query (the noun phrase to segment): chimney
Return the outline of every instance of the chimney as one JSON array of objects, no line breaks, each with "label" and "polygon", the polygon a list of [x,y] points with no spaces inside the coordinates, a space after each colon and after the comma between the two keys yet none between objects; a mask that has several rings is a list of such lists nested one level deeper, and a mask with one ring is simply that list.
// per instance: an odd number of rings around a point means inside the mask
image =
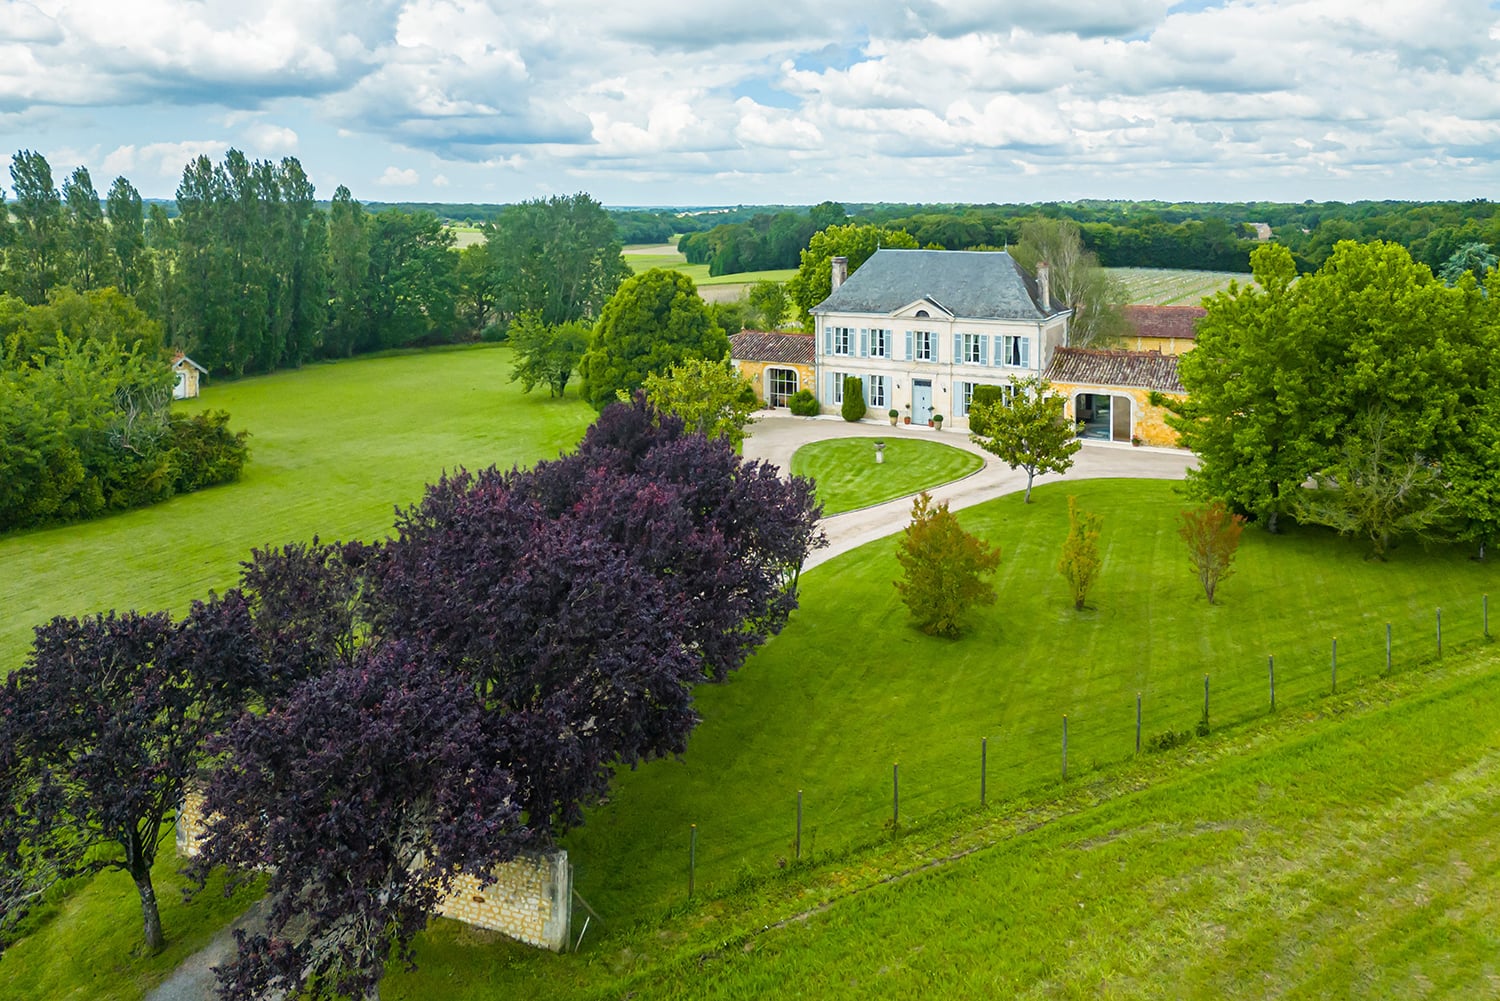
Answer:
[{"label": "chimney", "polygon": [[835,291],[840,288],[847,278],[848,270],[848,259],[844,256],[836,256],[831,258],[831,290]]},{"label": "chimney", "polygon": [[1041,310],[1045,314],[1051,312],[1050,282],[1050,268],[1046,261],[1038,262],[1036,273],[1036,280],[1039,290]]}]

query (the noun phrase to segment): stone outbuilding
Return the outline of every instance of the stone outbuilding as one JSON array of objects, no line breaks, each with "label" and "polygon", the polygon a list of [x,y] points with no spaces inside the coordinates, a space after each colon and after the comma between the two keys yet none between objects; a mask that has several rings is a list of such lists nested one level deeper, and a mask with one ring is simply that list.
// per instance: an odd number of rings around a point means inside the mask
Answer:
[{"label": "stone outbuilding", "polygon": [[1178,376],[1177,355],[1140,351],[1058,348],[1045,374],[1055,393],[1065,398],[1065,417],[1080,423],[1080,437],[1087,439],[1175,447],[1179,445],[1177,432],[1165,424],[1165,406],[1151,402],[1154,394],[1180,401],[1186,395]]},{"label": "stone outbuilding", "polygon": [[197,398],[199,394],[201,377],[207,375],[207,370],[179,350],[172,359],[171,366],[174,376],[173,399]]},{"label": "stone outbuilding", "polygon": [[1171,355],[1179,355],[1192,348],[1195,343],[1197,322],[1206,315],[1207,310],[1200,306],[1174,305],[1131,305],[1123,308],[1123,316],[1132,331],[1121,339],[1124,347],[1137,351],[1156,352]]},{"label": "stone outbuilding", "polygon": [[769,407],[785,407],[790,396],[802,389],[815,390],[815,343],[812,334],[744,330],[730,337],[731,359],[740,374],[751,381],[760,400]]}]

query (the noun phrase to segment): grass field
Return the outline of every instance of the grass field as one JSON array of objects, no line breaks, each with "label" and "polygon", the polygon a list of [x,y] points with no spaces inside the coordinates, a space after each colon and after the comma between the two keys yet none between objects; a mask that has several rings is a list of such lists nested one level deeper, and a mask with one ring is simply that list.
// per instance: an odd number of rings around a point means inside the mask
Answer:
[{"label": "grass field", "polygon": [[439,922],[418,948],[416,975],[393,971],[381,988],[384,998],[477,998],[543,993],[550,998],[1011,998],[1489,998],[1500,992],[1500,745],[1500,657],[1488,650],[1444,668],[1363,685],[1358,692],[1258,720],[1238,730],[1055,787],[1042,797],[956,811],[936,823],[882,838],[862,851],[804,865],[681,905],[664,919],[585,943],[579,956],[555,957],[488,941],[450,922]]},{"label": "grass field", "polygon": [[233,428],[251,431],[251,459],[240,482],[175,498],[167,503],[86,523],[0,536],[0,676],[17,665],[29,649],[32,627],[58,614],[76,615],[114,608],[183,610],[190,600],[233,584],[250,548],[310,538],[379,538],[391,528],[394,506],[417,500],[423,486],[446,469],[530,463],[571,446],[592,419],[593,411],[571,395],[561,402],[536,393],[525,395],[509,379],[509,349],[487,347],[357,360],[229,383],[209,383],[198,405],[229,410]]},{"label": "grass field", "polygon": [[[1460,961],[1493,944],[1493,906],[1460,896],[1461,868],[1495,901],[1496,834],[1465,811],[1494,814],[1496,681],[1473,682],[1402,731],[1395,719],[1370,722],[1337,755],[1312,735],[1278,752],[1281,730],[1332,704],[1354,714],[1384,668],[1384,623],[1392,622],[1398,672],[1435,655],[1435,608],[1441,605],[1447,655],[1481,637],[1480,596],[1493,588],[1496,572],[1454,550],[1401,547],[1387,565],[1368,562],[1363,545],[1300,529],[1275,538],[1251,530],[1218,607],[1203,602],[1173,529],[1180,501],[1173,483],[1081,480],[1039,487],[1030,506],[1011,495],[960,513],[964,525],[1002,547],[998,605],[978,611],[969,637],[947,642],[911,630],[894,591],[894,540],[876,542],[804,573],[802,607],[789,626],[727,684],[699,689],[700,725],[685,757],[622,773],[609,800],[567,839],[579,892],[603,915],[581,957],[540,955],[443,921],[423,940],[419,975],[391,978],[384,997],[666,996],[700,986],[684,972],[707,965],[705,989],[739,997],[766,993],[770,975],[807,983],[808,996],[879,993],[915,997],[925,976],[957,994],[1011,993],[1010,980],[963,980],[959,965],[998,970],[1041,993],[1211,994],[1257,964],[1287,956],[1311,997],[1352,983],[1372,997],[1388,982],[1359,970],[1350,908],[1434,984],[1449,985],[1422,957]],[[226,406],[257,435],[246,481],[112,520],[0,540],[0,586],[8,608],[36,587],[70,613],[108,605],[173,606],[233,579],[235,563],[251,545],[312,535],[374,537],[389,527],[391,510],[445,466],[533,460],[574,441],[590,415],[581,404],[521,396],[505,381],[503,348],[327,365],[211,390],[205,406]],[[129,879],[106,876],[63,904],[52,921],[0,960],[0,996],[134,997],[166,968],[124,956],[139,919],[118,938],[94,934],[132,910]],[[1192,729],[1202,713],[1205,674],[1212,678],[1211,725],[1250,724],[1240,765],[1155,774],[1162,792],[1105,788],[1134,750],[1136,692],[1143,695],[1145,736]],[[888,862],[862,853],[890,840],[892,765],[900,762],[902,853],[930,834],[933,858],[978,845],[973,860],[860,896],[805,923],[758,939],[750,931],[882,877]],[[1105,569],[1086,613],[1075,613],[1054,570],[1070,493],[1103,517]],[[988,794],[999,805],[1075,796],[1073,825],[1055,836],[1025,820],[989,854],[972,818],[952,819],[977,801],[979,738],[989,739]],[[805,883],[776,876],[791,857],[796,791],[805,796],[804,850],[825,862]],[[699,825],[697,887],[710,902],[683,907],[688,825]],[[169,920],[168,936],[199,939],[227,910]],[[1278,719],[1267,725],[1267,654],[1276,655]],[[1341,701],[1326,703],[1333,637],[1337,636]],[[1070,782],[1059,786],[1062,716],[1068,715]],[[1423,929],[1434,913],[1457,916],[1437,940]],[[976,955],[984,941],[1016,954],[1001,961]],[[1451,872],[1420,868],[1421,858],[1447,860]],[[1218,966],[1191,965],[1199,954],[1223,956]]]},{"label": "grass field", "polygon": [[791,473],[815,478],[826,516],[878,503],[910,494],[961,478],[982,467],[983,459],[971,452],[935,442],[899,438],[885,439],[884,462],[874,463],[872,438],[844,438],[812,443],[799,448],[792,457]]},{"label": "grass field", "polygon": [[475,226],[449,225],[448,230],[453,233],[455,238],[454,249],[462,250],[470,246],[481,244],[485,239],[483,230],[479,227]]},{"label": "grass field", "polygon": [[785,282],[796,273],[796,269],[757,271],[710,277],[708,264],[688,264],[684,255],[674,249],[658,245],[648,247],[638,246],[626,247],[623,252],[625,261],[636,274],[655,268],[676,270],[688,275],[698,286],[747,285],[764,280]]},{"label": "grass field", "polygon": [[1108,272],[1125,286],[1127,303],[1150,305],[1198,305],[1204,297],[1227,288],[1232,280],[1244,285],[1251,282],[1251,275],[1238,273],[1138,268],[1109,268]]}]

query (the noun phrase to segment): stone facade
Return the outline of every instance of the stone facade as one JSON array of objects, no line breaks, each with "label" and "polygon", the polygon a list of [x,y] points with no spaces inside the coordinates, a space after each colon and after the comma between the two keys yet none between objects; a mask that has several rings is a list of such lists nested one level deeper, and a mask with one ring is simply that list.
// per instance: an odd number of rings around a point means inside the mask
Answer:
[{"label": "stone facade", "polygon": [[[1181,447],[1178,432],[1165,423],[1166,408],[1151,403],[1152,390],[1114,386],[1108,387],[1084,383],[1052,382],[1052,392],[1065,398],[1064,416],[1072,422],[1079,419],[1075,411],[1079,394],[1098,394],[1129,401],[1131,409],[1130,437],[1140,439],[1141,444],[1165,447]],[[1177,400],[1183,399],[1185,395],[1178,393],[1161,393],[1166,397]]]},{"label": "stone facade", "polygon": [[[571,868],[565,850],[527,854],[495,868],[496,881],[483,888],[473,876],[459,875],[450,894],[436,906],[435,914],[499,933],[529,944],[554,951],[564,951],[569,943],[572,897]],[[176,823],[176,850],[181,859],[198,854],[198,842],[205,828],[202,793],[189,790],[178,812]]]},{"label": "stone facade", "polygon": [[[731,336],[731,358],[740,375],[750,380],[760,401],[769,406],[785,406],[785,397],[804,389],[815,392],[813,337],[807,334],[746,330]],[[780,394],[772,392],[779,384]],[[772,377],[779,374],[779,381]]]}]

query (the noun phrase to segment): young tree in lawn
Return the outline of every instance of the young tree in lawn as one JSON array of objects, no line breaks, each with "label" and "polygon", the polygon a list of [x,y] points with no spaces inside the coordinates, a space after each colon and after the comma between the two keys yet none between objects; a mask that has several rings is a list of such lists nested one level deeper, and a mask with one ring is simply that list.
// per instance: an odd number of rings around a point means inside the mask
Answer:
[{"label": "young tree in lawn", "polygon": [[1068,583],[1075,610],[1084,610],[1087,596],[1103,567],[1098,543],[1102,519],[1097,514],[1079,510],[1076,497],[1070,495],[1068,500],[1069,518],[1069,531],[1065,540],[1057,568],[1059,573]]},{"label": "young tree in lawn", "polygon": [[957,637],[967,630],[967,611],[973,606],[994,604],[997,598],[993,583],[982,578],[995,572],[1001,559],[1000,550],[962,530],[946,502],[933,507],[931,495],[924,491],[914,502],[911,521],[898,544],[897,557],[904,575],[894,583],[919,630],[932,635]]},{"label": "young tree in lawn", "polygon": [[1010,401],[971,406],[971,428],[976,410],[985,434],[971,433],[971,440],[1006,463],[1012,469],[1024,469],[1028,475],[1024,502],[1029,503],[1034,477],[1039,473],[1064,473],[1072,466],[1073,456],[1081,449],[1076,426],[1064,418],[1065,400],[1050,393],[1051,384],[1037,376],[1014,382]]},{"label": "young tree in lawn", "polygon": [[1190,561],[1211,605],[1215,603],[1218,586],[1234,573],[1232,565],[1237,552],[1245,520],[1243,516],[1230,512],[1221,501],[1213,501],[1201,507],[1180,513],[1178,532],[1187,547]]},{"label": "young tree in lawn", "polygon": [[35,646],[26,664],[10,675],[0,693],[0,743],[12,756],[0,814],[0,844],[12,858],[23,858],[31,874],[44,880],[113,869],[125,871],[136,884],[141,904],[146,946],[156,952],[166,944],[150,872],[160,844],[167,837],[186,782],[205,761],[205,741],[238,714],[247,691],[263,673],[250,632],[248,605],[243,596],[233,591],[222,598],[196,604],[179,625],[164,613],[97,616],[81,620],[58,618],[36,630]]},{"label": "young tree in lawn", "polygon": [[521,381],[523,392],[529,393],[536,385],[547,385],[551,397],[563,397],[565,389],[589,344],[591,329],[580,321],[569,321],[553,326],[544,323],[538,313],[524,313],[512,324],[507,335],[515,355],[510,381]]},{"label": "young tree in lawn", "polygon": [[661,412],[674,414],[681,418],[688,433],[699,434],[709,438],[724,438],[736,449],[743,443],[746,428],[759,404],[751,384],[736,371],[729,360],[689,359],[672,367],[668,373],[648,375],[643,387],[648,403]]},{"label": "young tree in lawn", "polygon": [[650,374],[663,372],[691,357],[716,361],[729,357],[728,339],[712,319],[691,278],[678,271],[653,269],[625,281],[605,306],[590,343],[580,363],[584,397],[599,410],[617,400],[619,392],[634,393]]}]

